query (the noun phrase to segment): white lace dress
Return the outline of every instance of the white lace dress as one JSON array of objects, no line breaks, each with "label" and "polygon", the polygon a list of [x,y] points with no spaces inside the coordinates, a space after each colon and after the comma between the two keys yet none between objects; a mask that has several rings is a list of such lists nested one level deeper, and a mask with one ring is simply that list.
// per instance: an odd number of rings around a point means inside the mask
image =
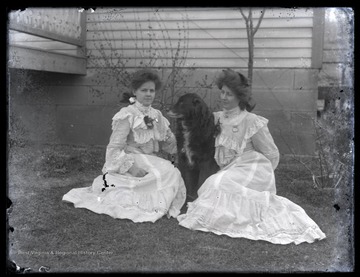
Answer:
[{"label": "white lace dress", "polygon": [[[129,219],[135,222],[154,222],[163,216],[174,217],[178,216],[186,198],[186,189],[179,170],[169,161],[155,155],[161,149],[171,154],[176,153],[176,140],[170,129],[168,120],[157,110],[151,107],[145,107],[138,102],[123,108],[112,118],[112,134],[106,150],[106,160],[102,170],[102,174],[94,179],[92,186],[72,189],[63,196],[63,201],[72,202],[76,208],[85,208],[99,214],[106,214],[114,218]],[[127,171],[134,164],[148,172],[144,177],[134,177]],[[153,119],[153,128],[148,128],[144,120],[145,115]]]},{"label": "white lace dress", "polygon": [[198,197],[194,202],[188,203],[187,213],[177,217],[180,225],[189,229],[210,232],[220,235],[226,235],[236,238],[246,238],[254,240],[264,240],[276,244],[281,244],[311,242],[325,238],[325,235],[318,226],[306,213],[300,206],[283,197],[276,195],[276,191],[274,171],[279,161],[279,153],[267,126],[268,120],[262,117],[246,111],[241,111],[238,107],[228,112],[214,112],[215,120],[220,122],[221,132],[216,139],[216,147],[215,158],[221,169],[215,174],[206,179],[198,191]]}]

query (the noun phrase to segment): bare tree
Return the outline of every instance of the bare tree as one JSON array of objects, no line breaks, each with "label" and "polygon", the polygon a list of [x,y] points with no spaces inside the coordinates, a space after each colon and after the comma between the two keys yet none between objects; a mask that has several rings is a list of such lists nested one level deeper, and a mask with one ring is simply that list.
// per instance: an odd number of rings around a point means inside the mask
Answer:
[{"label": "bare tree", "polygon": [[247,17],[241,7],[239,10],[245,21],[247,34],[248,42],[249,59],[248,60],[248,79],[250,87],[250,91],[252,88],[253,70],[254,56],[254,39],[255,35],[259,28],[265,13],[265,9],[261,10],[260,12],[261,14],[255,27],[254,26],[253,17],[253,13],[252,8],[249,8]]}]

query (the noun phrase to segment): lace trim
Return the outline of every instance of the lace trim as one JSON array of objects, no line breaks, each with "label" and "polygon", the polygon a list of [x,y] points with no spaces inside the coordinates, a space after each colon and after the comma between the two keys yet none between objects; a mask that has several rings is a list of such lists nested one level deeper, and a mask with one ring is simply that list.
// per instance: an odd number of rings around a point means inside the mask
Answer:
[{"label": "lace trim", "polygon": [[[321,230],[305,213],[298,216],[296,212],[287,216],[282,216],[280,220],[276,220],[277,217],[268,215],[267,212],[269,208],[267,201],[260,201],[240,195],[238,199],[231,198],[237,194],[234,193],[211,189],[207,191],[208,195],[202,194],[202,202],[193,202],[189,204],[187,213],[178,217],[180,225],[190,229],[209,231],[218,234],[224,234],[233,237],[243,237],[255,240],[261,239],[280,244],[294,243],[297,244],[304,242],[312,242],[317,239],[321,240],[327,237]],[[231,201],[224,201],[225,199],[235,202],[242,207],[242,200],[250,204],[246,207],[257,213],[260,216],[252,218],[253,222],[248,224],[254,228],[234,228],[233,216],[226,216],[220,220],[223,224],[216,226],[215,222],[221,217],[213,209],[218,209],[225,210],[230,209],[229,212],[235,214]],[[216,207],[208,204],[213,203],[214,199],[218,199],[223,196],[227,197],[220,203],[227,203]]]},{"label": "lace trim", "polygon": [[[206,222],[200,217],[196,218],[192,217],[184,219],[185,223],[180,221],[180,225],[185,227],[191,229],[206,231],[212,232],[218,235],[226,235],[230,237],[237,238],[247,238],[253,240],[263,240],[268,241],[274,244],[288,244],[293,243],[296,245],[300,244],[304,242],[311,243],[315,242],[317,240],[321,240],[326,238],[326,235],[321,231],[319,227],[315,225],[307,227],[305,230],[301,230],[297,232],[290,232],[284,229],[277,232],[278,233],[263,235],[257,235],[249,232],[237,230],[233,230],[229,228],[217,228]],[[206,230],[202,229],[205,228]]]},{"label": "lace trim", "polygon": [[[216,138],[215,143],[216,150],[215,153],[215,158],[220,166],[223,166],[228,164],[233,160],[235,156],[242,154],[247,145],[247,141],[260,129],[265,126],[268,122],[268,120],[260,116],[252,115],[249,119],[248,115],[239,124],[232,127],[241,130],[246,130],[245,133],[243,132],[224,131]],[[251,123],[250,127],[247,126]]]},{"label": "lace trim", "polygon": [[130,124],[131,130],[133,131],[134,137],[135,142],[142,144],[146,143],[152,139],[158,141],[162,141],[166,140],[167,136],[167,132],[170,128],[169,129],[170,122],[163,116],[159,110],[154,109],[150,107],[149,110],[149,116],[153,118],[157,118],[158,122],[155,122],[153,128],[149,129],[146,125],[144,121],[145,114],[144,114],[135,107],[132,107],[135,105],[132,105],[122,109],[113,117],[113,121],[112,126],[115,127],[117,120],[121,120],[128,119]]},{"label": "lace trim", "polygon": [[267,125],[268,121],[266,118],[260,116],[256,116],[252,126],[248,128],[242,141],[240,149],[241,149],[241,154],[244,149],[245,149],[247,140],[251,138],[252,136],[258,132],[258,130]]},{"label": "lace trim", "polygon": [[165,138],[165,139],[161,145],[161,149],[166,152],[170,154],[176,154],[177,152],[177,148],[176,139],[174,135],[171,131],[170,129],[169,129]]},{"label": "lace trim", "polygon": [[[169,217],[176,217],[180,214],[180,209],[185,201],[186,193],[173,186],[169,186],[163,188],[159,190],[155,190],[150,192],[128,192],[125,194],[123,194],[123,203],[114,203],[114,210],[121,208],[126,209],[125,213],[131,213],[131,210],[143,213],[159,213],[165,215],[165,214]],[[103,176],[104,186],[101,191],[105,191],[108,187],[111,194],[110,190],[116,190],[116,185],[110,184],[112,183],[108,176],[105,173]],[[106,194],[97,201],[108,204]],[[173,198],[173,201],[168,201],[172,198]],[[169,194],[170,195],[174,196],[169,198]]]},{"label": "lace trim", "polygon": [[134,158],[130,155],[127,154],[123,160],[123,161],[119,169],[120,174],[124,174],[125,173],[133,166],[134,162]]},{"label": "lace trim", "polygon": [[245,148],[248,139],[249,139],[260,129],[265,126],[268,122],[268,120],[260,116],[256,116],[255,120],[253,120],[251,128],[246,126],[248,121],[243,121],[235,127],[240,130],[247,128],[245,134],[238,132],[222,132],[216,139],[215,146],[223,146],[226,148],[234,150],[240,155]]},{"label": "lace trim", "polygon": [[118,172],[121,174],[123,174],[128,171],[133,164],[134,163],[134,159],[131,155],[127,154],[123,151],[116,153],[115,155],[111,157],[111,161],[106,163],[103,170],[105,172]]}]

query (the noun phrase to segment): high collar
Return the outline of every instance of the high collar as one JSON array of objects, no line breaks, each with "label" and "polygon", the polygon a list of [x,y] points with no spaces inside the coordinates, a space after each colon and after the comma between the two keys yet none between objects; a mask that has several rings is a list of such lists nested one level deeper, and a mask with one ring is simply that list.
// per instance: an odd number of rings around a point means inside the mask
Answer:
[{"label": "high collar", "polygon": [[240,108],[241,107],[237,106],[235,108],[228,110],[224,109],[223,112],[223,114],[225,118],[229,118],[240,114],[243,112]]},{"label": "high collar", "polygon": [[148,106],[145,106],[139,102],[137,101],[136,100],[134,104],[137,109],[143,113],[148,114],[150,112],[151,106],[152,105]]}]

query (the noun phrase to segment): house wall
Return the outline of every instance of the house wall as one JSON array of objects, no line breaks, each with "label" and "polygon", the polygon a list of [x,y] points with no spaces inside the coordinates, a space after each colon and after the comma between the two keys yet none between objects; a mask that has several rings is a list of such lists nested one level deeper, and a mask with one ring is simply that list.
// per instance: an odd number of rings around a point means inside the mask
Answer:
[{"label": "house wall", "polygon": [[[21,70],[17,69],[10,70],[10,127],[10,138],[14,141],[31,141],[39,143],[99,145],[106,145],[111,131],[111,118],[122,106],[119,102],[128,82],[124,74],[132,72],[135,68],[143,66],[152,66],[159,72],[166,84],[155,106],[160,104],[161,97],[168,96],[167,108],[182,92],[195,92],[201,94],[214,110],[218,109],[218,91],[212,83],[222,68],[230,67],[247,75],[247,42],[244,22],[239,11],[224,9],[211,9],[193,10],[186,12],[150,12],[146,10],[112,12],[98,9],[93,13],[87,13],[87,49],[88,63],[86,76]],[[312,122],[316,116],[319,68],[312,67],[313,55],[313,29],[314,13],[312,9],[271,9],[266,11],[263,21],[255,37],[255,57],[253,87],[253,95],[257,105],[253,112],[268,118],[270,131],[282,154],[295,153],[305,155],[313,155],[315,150],[314,127]],[[168,76],[177,71],[176,85]],[[184,58],[175,59],[175,64],[170,63],[176,53]],[[254,17],[259,17],[259,13],[254,13]],[[185,43],[177,48],[177,43]],[[186,48],[188,52],[180,52]]]},{"label": "house wall", "polygon": [[353,110],[354,100],[353,90],[354,86],[354,14],[352,9],[346,8],[341,9],[332,8],[328,8],[325,13],[326,23],[324,29],[324,41],[323,62],[322,67],[319,73],[319,102],[321,106],[318,113],[321,115],[331,110],[337,111],[350,112],[349,109]]},{"label": "house wall", "polygon": [[[248,43],[245,21],[238,8],[203,8],[121,9],[98,9],[94,12],[87,15],[87,33],[86,37],[88,54],[88,68],[123,66],[127,68],[143,66],[160,67],[172,67],[177,54],[176,65],[183,67],[210,68],[222,68],[226,67],[247,68],[248,58]],[[256,33],[254,42],[255,46],[254,63],[256,68],[277,68],[310,67],[312,59],[312,38],[314,9],[284,9],[268,8],[265,12],[261,25]],[[253,12],[253,21],[256,25],[262,13],[262,9],[256,8]],[[246,7],[243,14],[247,15]]]}]

